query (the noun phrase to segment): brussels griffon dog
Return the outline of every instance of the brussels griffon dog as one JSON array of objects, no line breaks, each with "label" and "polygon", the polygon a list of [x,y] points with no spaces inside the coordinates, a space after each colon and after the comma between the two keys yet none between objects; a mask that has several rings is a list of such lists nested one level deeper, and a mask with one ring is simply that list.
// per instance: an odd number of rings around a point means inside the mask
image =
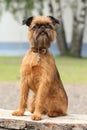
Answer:
[{"label": "brussels griffon dog", "polygon": [[67,114],[68,99],[61,80],[60,77],[59,73],[55,64],[55,63],[54,59],[52,55],[49,51],[48,49],[54,40],[56,36],[55,25],[60,23],[59,22],[59,21],[53,17],[51,16],[36,16],[34,17],[30,17],[27,19],[23,20],[23,24],[26,24],[29,28],[28,36],[30,43],[30,48],[28,52],[26,54],[23,60],[21,67],[20,73],[21,73],[20,92],[20,104],[18,109],[12,113],[12,115],[21,116],[24,114],[26,108],[27,108],[28,95],[30,88],[33,92],[33,94],[30,101],[29,110],[32,114],[32,119],[35,120],[40,120],[42,117],[42,113],[46,114],[50,117],[63,116]]}]

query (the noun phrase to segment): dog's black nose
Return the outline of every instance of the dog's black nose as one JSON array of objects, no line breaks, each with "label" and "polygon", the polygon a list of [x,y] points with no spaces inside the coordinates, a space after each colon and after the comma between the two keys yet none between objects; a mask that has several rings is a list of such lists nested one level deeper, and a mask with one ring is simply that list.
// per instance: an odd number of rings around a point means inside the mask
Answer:
[{"label": "dog's black nose", "polygon": [[45,30],[45,26],[43,25],[40,26],[41,30]]}]

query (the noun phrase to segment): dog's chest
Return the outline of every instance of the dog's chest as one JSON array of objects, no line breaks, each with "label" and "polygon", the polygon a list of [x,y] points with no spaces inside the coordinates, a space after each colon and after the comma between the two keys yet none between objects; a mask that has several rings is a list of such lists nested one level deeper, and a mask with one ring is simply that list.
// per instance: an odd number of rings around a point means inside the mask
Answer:
[{"label": "dog's chest", "polygon": [[37,88],[42,81],[42,79],[44,79],[48,76],[49,78],[49,75],[53,75],[54,68],[54,66],[52,70],[52,67],[54,64],[53,58],[49,55],[40,55],[41,57],[40,61],[38,62],[36,58],[37,56],[38,55],[34,53],[30,53],[26,55],[25,56],[23,60],[21,68],[21,72],[22,76],[25,76],[23,77],[27,78],[28,82],[31,87],[31,90],[34,86],[34,88],[39,89]]},{"label": "dog's chest", "polygon": [[28,83],[32,86],[30,87],[35,87],[37,84],[37,87],[41,79],[42,71],[42,65],[41,60],[39,63],[36,59],[36,56],[34,55],[27,55],[29,56],[25,56],[22,63],[21,70],[21,75],[25,77],[28,81]]}]

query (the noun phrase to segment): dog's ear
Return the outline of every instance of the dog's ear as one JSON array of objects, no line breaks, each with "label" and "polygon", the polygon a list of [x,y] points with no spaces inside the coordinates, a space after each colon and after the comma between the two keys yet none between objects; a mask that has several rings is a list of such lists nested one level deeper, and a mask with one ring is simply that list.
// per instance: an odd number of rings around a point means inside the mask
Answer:
[{"label": "dog's ear", "polygon": [[53,22],[55,24],[60,24],[59,20],[55,18],[52,16],[48,16]]},{"label": "dog's ear", "polygon": [[28,26],[30,26],[33,19],[33,16],[32,16],[28,18],[23,20],[22,22],[23,26],[25,24]]}]

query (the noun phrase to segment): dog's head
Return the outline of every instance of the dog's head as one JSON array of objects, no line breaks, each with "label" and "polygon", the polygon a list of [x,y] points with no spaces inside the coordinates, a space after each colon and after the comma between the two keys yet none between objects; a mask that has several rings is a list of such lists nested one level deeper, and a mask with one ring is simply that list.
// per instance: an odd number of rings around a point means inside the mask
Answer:
[{"label": "dog's head", "polygon": [[56,36],[55,25],[60,23],[59,22],[59,21],[53,17],[51,16],[36,16],[34,17],[30,17],[24,20],[23,19],[23,24],[27,24],[25,25],[29,26],[29,31],[28,36],[32,47],[36,47],[38,48],[43,47],[47,48],[51,46],[50,45],[54,40]]}]

